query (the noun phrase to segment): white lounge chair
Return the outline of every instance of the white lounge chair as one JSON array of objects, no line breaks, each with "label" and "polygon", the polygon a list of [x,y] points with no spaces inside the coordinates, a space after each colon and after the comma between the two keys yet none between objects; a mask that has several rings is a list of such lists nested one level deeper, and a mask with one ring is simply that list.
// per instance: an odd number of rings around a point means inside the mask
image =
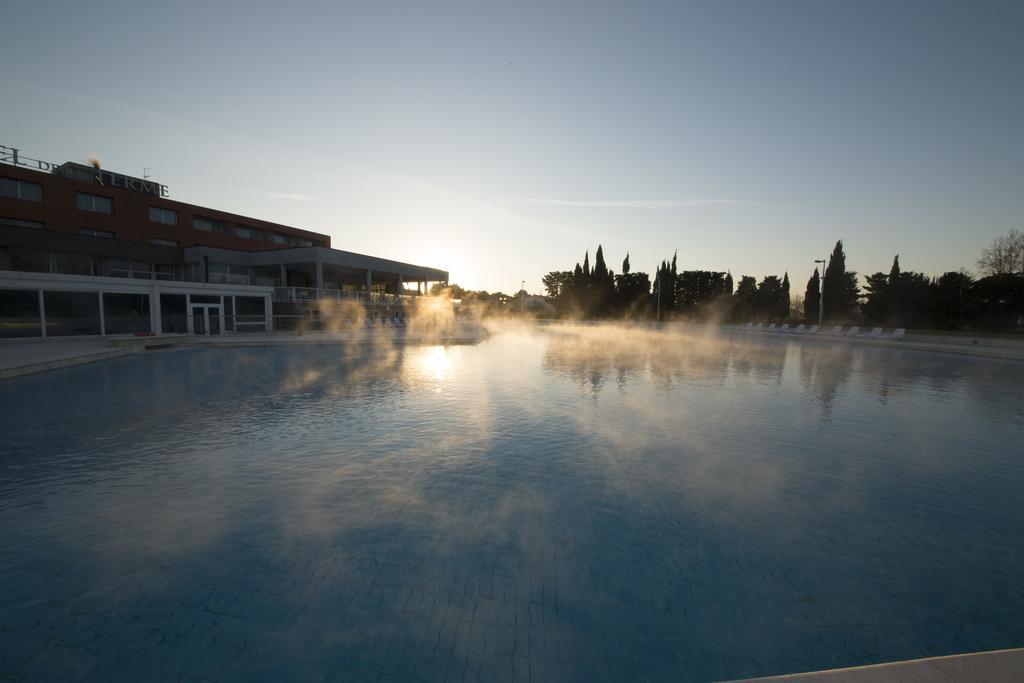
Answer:
[{"label": "white lounge chair", "polygon": [[813,324],[808,330],[808,334],[817,334],[819,331],[819,325],[817,324]]},{"label": "white lounge chair", "polygon": [[762,330],[764,327],[763,323],[758,322],[754,329],[758,331]]},{"label": "white lounge chair", "polygon": [[767,329],[768,332],[772,332],[776,331],[776,324],[774,323],[770,323]]},{"label": "white lounge chair", "polygon": [[869,338],[876,339],[882,337],[882,327],[876,327],[871,330],[871,332],[866,335]]},{"label": "white lounge chair", "polygon": [[746,330],[750,330],[753,329],[753,324],[752,322],[748,322],[747,324],[746,322],[745,328]]},{"label": "white lounge chair", "polygon": [[788,324],[783,324],[779,329],[778,331],[782,333],[788,333],[790,330],[790,325]]},{"label": "white lounge chair", "polygon": [[848,331],[846,336],[850,337],[854,337],[858,336],[859,332],[859,326],[852,326]]},{"label": "white lounge chair", "polygon": [[843,331],[843,326],[839,325],[837,325],[832,328],[831,335],[836,336],[842,335]]},{"label": "white lounge chair", "polygon": [[906,331],[904,328],[896,328],[892,334],[892,339],[903,339],[905,335]]},{"label": "white lounge chair", "polygon": [[803,334],[806,330],[806,329],[804,324],[798,324],[798,325],[793,331],[794,334]]}]

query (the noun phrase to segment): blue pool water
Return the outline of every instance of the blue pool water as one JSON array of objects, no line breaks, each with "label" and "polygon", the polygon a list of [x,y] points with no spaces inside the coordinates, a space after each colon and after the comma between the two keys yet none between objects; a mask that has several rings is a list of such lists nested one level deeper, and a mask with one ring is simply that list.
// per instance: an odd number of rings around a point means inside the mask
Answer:
[{"label": "blue pool water", "polygon": [[477,346],[422,346],[352,354],[336,347],[236,348],[152,352],[0,382],[0,675],[35,680],[666,680],[728,679],[1024,645],[1024,365],[1010,362],[832,343],[626,335],[598,330],[498,335]]}]

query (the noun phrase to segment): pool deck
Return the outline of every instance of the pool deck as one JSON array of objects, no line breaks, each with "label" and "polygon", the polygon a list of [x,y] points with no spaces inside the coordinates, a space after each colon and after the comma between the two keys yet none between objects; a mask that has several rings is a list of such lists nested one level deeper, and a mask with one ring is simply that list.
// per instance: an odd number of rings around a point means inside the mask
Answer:
[{"label": "pool deck", "polygon": [[744,680],[762,683],[922,683],[937,681],[948,683],[992,683],[1008,681],[1024,681],[1024,648],[903,661],[866,666]]},{"label": "pool deck", "polygon": [[288,334],[284,333],[260,334],[238,334],[208,337],[183,335],[152,337],[122,337],[78,339],[45,339],[13,340],[0,343],[0,380],[50,370],[98,361],[144,351],[165,348],[198,347],[238,347],[306,345],[385,346],[400,344],[456,344],[477,343],[487,336],[483,328],[467,327],[438,331],[423,331],[381,328],[335,333]]}]

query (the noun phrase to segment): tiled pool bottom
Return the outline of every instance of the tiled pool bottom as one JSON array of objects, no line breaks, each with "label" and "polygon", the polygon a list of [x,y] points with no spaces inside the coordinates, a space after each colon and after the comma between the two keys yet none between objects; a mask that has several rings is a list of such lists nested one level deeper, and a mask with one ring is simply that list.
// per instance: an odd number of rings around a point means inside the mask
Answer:
[{"label": "tiled pool bottom", "polygon": [[1017,364],[888,350],[761,342],[632,339],[597,333],[498,336],[476,347],[411,347],[354,359],[329,348],[194,350],[140,355],[3,382],[0,389],[4,433],[0,466],[0,676],[61,680],[703,680],[774,674],[1022,645],[1024,641],[1024,462],[1024,368]]}]

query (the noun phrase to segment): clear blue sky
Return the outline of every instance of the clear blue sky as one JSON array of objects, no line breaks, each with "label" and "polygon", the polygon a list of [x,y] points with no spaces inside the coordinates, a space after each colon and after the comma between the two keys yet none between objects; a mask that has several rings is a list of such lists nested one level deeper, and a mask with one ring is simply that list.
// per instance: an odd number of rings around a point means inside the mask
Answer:
[{"label": "clear blue sky", "polygon": [[144,166],[179,199],[328,233],[336,247],[451,269],[452,280],[471,288],[540,291],[543,272],[571,267],[600,242],[616,273],[628,248],[634,270],[651,271],[677,248],[681,267],[718,269],[757,276],[789,270],[797,292],[837,238],[845,239],[848,266],[863,274],[888,269],[895,252],[904,268],[935,274],[973,264],[992,237],[1024,226],[1024,2],[539,2],[535,3],[61,2],[7,0],[4,5],[1,143],[51,161],[82,160],[94,153],[112,170],[141,175]]}]

